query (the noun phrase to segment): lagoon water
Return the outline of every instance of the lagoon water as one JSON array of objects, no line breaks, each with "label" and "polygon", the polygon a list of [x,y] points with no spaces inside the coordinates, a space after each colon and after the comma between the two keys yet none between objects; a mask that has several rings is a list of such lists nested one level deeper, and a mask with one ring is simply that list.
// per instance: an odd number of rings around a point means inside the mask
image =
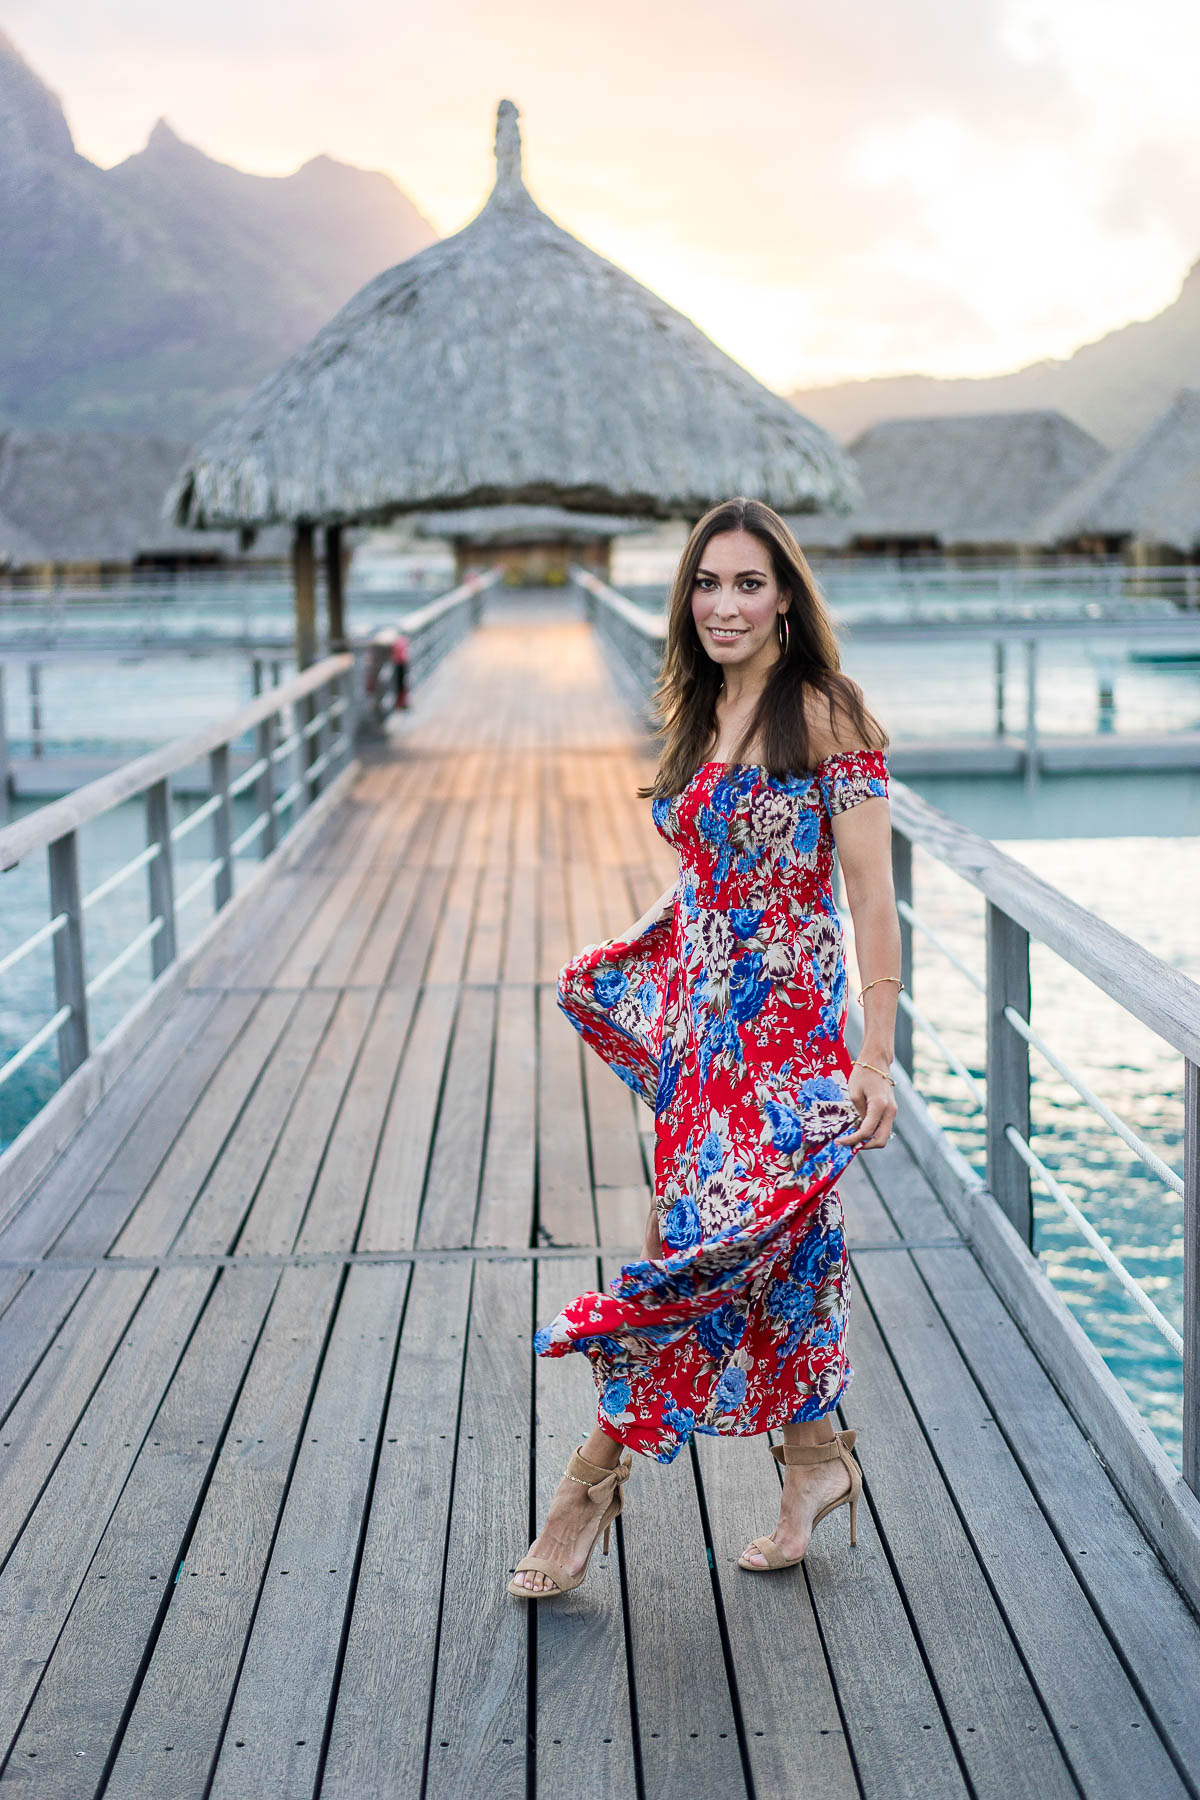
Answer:
[{"label": "lagoon water", "polygon": [[[1029,798],[1019,783],[998,778],[923,780],[914,784],[930,801],[979,831],[1165,960],[1200,981],[1200,777],[1182,774],[1057,777]],[[1164,1188],[1033,1051],[1034,1147],[1172,1320],[1181,1324],[1182,1203]],[[130,756],[243,704],[251,694],[248,659],[214,651],[202,657],[157,657],[132,663],[47,663],[42,692],[50,736],[65,746],[92,749],[117,743]],[[1179,1057],[1049,953],[1034,946],[1033,1024],[1095,1091],[1177,1169],[1182,1149],[1181,1067]],[[1051,1199],[1037,1203],[1037,1248],[1061,1291],[1173,1455],[1180,1453],[1181,1374],[1178,1358],[1135,1308]],[[935,649],[849,640],[847,662],[897,741],[980,735],[992,729],[991,646],[986,641]],[[1116,730],[1157,731],[1200,727],[1200,667],[1122,662],[1116,668]],[[916,1002],[973,1073],[983,1075],[983,1001],[973,987],[929,945],[917,944]],[[983,972],[983,902],[973,890],[918,851],[915,864],[915,908],[969,967]],[[1046,655],[1040,682],[1043,733],[1096,730],[1096,661],[1083,637]],[[53,1010],[48,946],[0,980],[0,1064]],[[982,1133],[968,1093],[928,1043],[918,1038],[917,1075],[920,1087],[971,1163],[982,1170]],[[139,873],[88,916],[90,967],[95,971],[139,931],[146,919],[145,878]],[[1,878],[0,957],[46,920],[44,857]],[[81,834],[86,889],[142,847],[142,808],[122,808]],[[53,1054],[44,1050],[0,1091],[0,1144],[8,1142],[55,1088]],[[94,1037],[102,1035],[149,984],[148,953],[123,970],[94,1004]],[[19,754],[27,728],[25,702],[10,682],[10,728]],[[180,890],[207,860],[203,827],[176,877]],[[207,892],[181,922],[181,938],[190,942],[212,914]],[[1024,717],[1018,669],[1013,688],[1013,723]]]}]

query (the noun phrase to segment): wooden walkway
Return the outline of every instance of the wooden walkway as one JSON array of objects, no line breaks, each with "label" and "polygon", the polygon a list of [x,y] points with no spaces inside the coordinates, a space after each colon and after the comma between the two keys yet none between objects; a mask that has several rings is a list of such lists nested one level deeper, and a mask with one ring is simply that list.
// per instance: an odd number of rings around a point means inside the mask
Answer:
[{"label": "wooden walkway", "polygon": [[856,1164],[843,1185],[856,1278],[850,1335],[856,1376],[843,1421],[858,1427],[868,1497],[852,1552],[842,1513],[819,1529],[803,1569],[757,1578],[734,1566],[743,1544],[775,1523],[778,1474],[762,1440],[699,1440],[669,1468],[638,1459],[614,1548],[569,1600],[533,1609],[503,1588],[595,1403],[587,1360],[535,1361],[530,1334],[571,1295],[608,1277],[639,1240],[649,1197],[645,1114],[557,1013],[552,982],[569,953],[628,925],[674,872],[632,788],[646,766],[587,628],[562,606],[498,600],[487,624],[430,679],[392,757],[369,766],[302,866],[285,872],[197,970],[190,990],[0,1236],[0,1788],[36,1797],[417,1797],[817,1797],[1144,1800],[1198,1793],[1200,1642],[1197,1626],[901,1142]]}]

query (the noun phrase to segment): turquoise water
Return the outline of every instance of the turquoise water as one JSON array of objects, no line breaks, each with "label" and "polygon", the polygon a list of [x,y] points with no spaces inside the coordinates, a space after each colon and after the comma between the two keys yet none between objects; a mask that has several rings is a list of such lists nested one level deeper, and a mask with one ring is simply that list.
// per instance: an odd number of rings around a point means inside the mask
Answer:
[{"label": "turquoise water", "polygon": [[[1182,1327],[1182,1201],[1161,1184],[1040,1056],[1032,1050],[1032,1146],[1177,1329]],[[1179,1173],[1183,1137],[1182,1058],[1041,945],[1031,950],[1032,1024],[1064,1060]],[[1200,981],[1200,940],[1195,927],[1194,898],[1200,883],[1200,839],[1123,838],[1007,841],[1001,847],[1180,971]],[[1035,1243],[1055,1283],[1173,1456],[1180,1454],[1182,1375],[1178,1357],[1122,1290],[1064,1213],[1035,1183]],[[983,997],[931,945],[917,943],[914,999],[955,1053],[981,1081],[984,1073]],[[918,850],[914,870],[915,910],[980,978],[984,972],[983,899],[975,890]],[[978,1173],[984,1173],[983,1125],[965,1088],[928,1041],[916,1034],[916,1078],[920,1090]]]}]

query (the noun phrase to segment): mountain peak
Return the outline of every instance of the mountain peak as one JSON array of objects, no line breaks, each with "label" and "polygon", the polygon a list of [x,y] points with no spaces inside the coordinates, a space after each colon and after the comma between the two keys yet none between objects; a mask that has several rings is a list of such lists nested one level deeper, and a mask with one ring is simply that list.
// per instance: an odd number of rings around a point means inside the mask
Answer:
[{"label": "mountain peak", "polygon": [[67,159],[75,156],[73,140],[60,101],[29,67],[8,37],[0,30],[0,142],[18,150]]}]

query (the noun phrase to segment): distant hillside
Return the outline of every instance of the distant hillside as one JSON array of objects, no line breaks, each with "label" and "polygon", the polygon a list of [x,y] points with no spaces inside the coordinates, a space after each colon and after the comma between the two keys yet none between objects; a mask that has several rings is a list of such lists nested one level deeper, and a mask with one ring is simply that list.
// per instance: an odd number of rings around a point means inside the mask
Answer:
[{"label": "distant hillside", "polygon": [[161,121],[140,153],[105,171],[78,155],[60,104],[0,32],[0,423],[152,431],[185,439],[245,397],[251,387],[303,343],[370,277],[435,240],[434,230],[390,178],[318,156],[285,179],[250,175],[215,161],[182,141]]},{"label": "distant hillside", "polygon": [[1112,331],[1064,360],[1045,360],[996,378],[948,380],[919,375],[880,378],[798,390],[788,396],[795,406],[845,441],[884,418],[1057,408],[1109,446],[1126,446],[1169,406],[1181,387],[1200,385],[1200,262],[1190,270],[1177,299],[1154,318]]}]

